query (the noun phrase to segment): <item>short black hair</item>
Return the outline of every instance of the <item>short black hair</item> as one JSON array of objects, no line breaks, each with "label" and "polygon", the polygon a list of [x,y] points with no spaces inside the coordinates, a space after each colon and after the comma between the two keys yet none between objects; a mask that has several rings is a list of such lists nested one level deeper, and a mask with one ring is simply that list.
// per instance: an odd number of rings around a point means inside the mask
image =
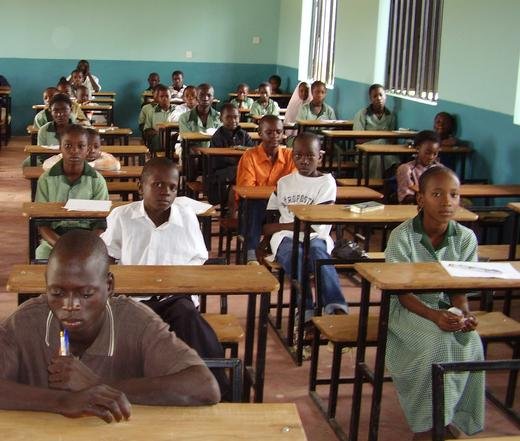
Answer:
[{"label": "short black hair", "polygon": [[77,73],[81,73],[83,76],[83,72],[82,72],[78,69],[74,69],[73,71],[72,69],[70,76],[72,77],[73,74]]},{"label": "short black hair", "polygon": [[50,87],[48,87],[44,89],[43,93],[47,92],[51,92],[51,91],[55,93],[59,90],[56,87],[52,86]]},{"label": "short black hair", "polygon": [[158,76],[160,75],[156,72],[151,72],[150,74],[149,72],[148,78],[150,78],[152,76]]},{"label": "short black hair", "polygon": [[443,174],[448,175],[453,177],[460,182],[459,178],[455,172],[449,168],[441,165],[437,165],[427,169],[419,178],[419,193],[424,193],[428,182],[432,177]]},{"label": "short black hair", "polygon": [[301,132],[294,138],[293,145],[294,147],[298,143],[306,141],[312,143],[316,142],[318,147],[318,151],[319,151],[321,147],[321,143],[320,139],[315,133],[309,132]]},{"label": "short black hair", "polygon": [[78,124],[70,124],[65,127],[65,128],[59,140],[63,139],[64,135],[73,133],[86,136],[88,140],[89,133],[88,135],[88,133],[87,128]]},{"label": "short black hair", "polygon": [[50,107],[51,107],[56,103],[63,103],[67,104],[71,109],[72,107],[72,102],[69,96],[63,93],[54,94],[50,101],[49,106]]},{"label": "short black hair", "polygon": [[88,93],[88,89],[87,87],[83,85],[76,86],[76,91],[81,90],[87,90]]},{"label": "short black hair", "polygon": [[167,86],[163,84],[158,84],[153,88],[154,93],[156,93],[160,91],[167,91],[169,90]]},{"label": "short black hair", "polygon": [[376,83],[370,86],[368,90],[368,95],[370,96],[373,90],[375,90],[381,88],[384,90],[384,86],[380,84]]},{"label": "short black hair", "polygon": [[245,88],[249,89],[250,88],[248,84],[246,83],[240,83],[239,85],[238,83],[237,90],[241,88]]},{"label": "short black hair", "polygon": [[221,115],[225,113],[224,112],[233,110],[237,110],[237,108],[234,104],[230,103],[224,103],[222,106],[220,111]]},{"label": "short black hair", "polygon": [[320,86],[324,86],[322,87],[326,88],[326,84],[324,82],[317,80],[318,81],[314,81],[311,86],[311,91],[312,91],[316,88]]},{"label": "short black hair", "polygon": [[207,83],[202,83],[197,86],[197,90],[204,89],[202,88],[207,89],[213,89],[213,86],[211,84]]},{"label": "short black hair", "polygon": [[155,157],[146,162],[143,168],[140,178],[141,182],[144,182],[153,171],[160,168],[167,169],[174,169],[178,171],[178,165],[170,159],[165,157]]},{"label": "short black hair", "polygon": [[280,85],[282,81],[281,77],[278,75],[274,74],[269,77],[269,81],[274,80],[279,84],[277,85]]},{"label": "short black hair", "polygon": [[455,117],[451,114],[447,112],[442,111],[442,112],[437,113],[434,118],[434,122],[438,117],[444,117],[448,119],[450,121],[451,125],[452,128],[451,133],[452,134],[456,132],[456,121]]},{"label": "short black hair", "polygon": [[415,147],[419,148],[424,142],[428,142],[428,141],[436,143],[440,143],[440,139],[439,135],[435,132],[431,130],[424,130],[417,133],[414,139],[414,143]]},{"label": "short black hair", "polygon": [[263,124],[271,122],[281,122],[281,120],[275,115],[265,115],[260,119],[259,123],[259,127],[262,127],[263,125]]},{"label": "short black hair", "polygon": [[63,76],[58,80],[57,85],[58,86],[63,84],[64,85],[69,85],[69,86],[71,85],[69,81],[64,77]]},{"label": "short black hair", "polygon": [[100,135],[98,131],[93,128],[89,127],[87,128],[86,129],[87,135],[90,141],[93,137],[100,137]]},{"label": "short black hair", "polygon": [[184,96],[189,90],[193,90],[195,92],[197,91],[197,87],[192,85],[187,85],[189,86],[186,86],[184,91],[183,94]]},{"label": "short black hair", "polygon": [[267,82],[261,82],[258,87],[258,89],[263,88],[267,88],[267,86],[270,90],[271,89],[271,85]]},{"label": "short black hair", "polygon": [[181,75],[184,79],[184,74],[183,72],[179,70],[176,70],[172,72],[172,77],[176,75]]}]

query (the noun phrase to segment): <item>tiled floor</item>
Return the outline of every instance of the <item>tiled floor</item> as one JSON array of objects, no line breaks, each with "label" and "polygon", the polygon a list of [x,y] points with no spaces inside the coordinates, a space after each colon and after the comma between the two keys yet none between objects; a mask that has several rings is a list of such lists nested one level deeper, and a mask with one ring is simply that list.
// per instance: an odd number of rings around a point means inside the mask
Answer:
[{"label": "tiled floor", "polygon": [[[30,199],[29,183],[22,178],[20,165],[24,157],[23,146],[29,142],[29,138],[21,137],[12,140],[8,147],[2,147],[0,155],[0,241],[2,248],[0,271],[0,318],[6,316],[16,308],[15,297],[4,291],[10,266],[16,263],[25,263],[27,254],[27,224],[21,214],[21,203]],[[265,390],[265,402],[295,402],[298,407],[307,437],[311,441],[332,440],[336,437],[307,394],[309,362],[305,362],[302,367],[295,366],[286,350],[271,328],[269,327]],[[397,400],[395,391],[390,383],[386,383],[384,389],[380,427],[380,441],[402,441],[410,439],[412,435],[407,426]],[[520,430],[497,411],[488,403],[487,407],[486,430],[481,436],[493,436],[519,434]],[[337,418],[342,427],[346,428],[349,418],[351,386],[343,385],[340,389],[340,395]],[[360,440],[366,439],[367,434],[370,386],[365,386],[362,412]],[[230,311],[245,320],[245,301],[234,297],[230,302]],[[510,358],[510,350],[501,345],[495,345],[490,348],[489,358]],[[488,375],[488,383],[499,391],[503,389],[505,375],[501,374]],[[323,348],[319,373],[324,376],[330,368],[330,353]],[[347,298],[352,301],[358,296],[358,289],[352,286],[350,281],[342,278]],[[349,353],[343,356],[343,371],[345,375],[353,372],[353,355]],[[520,308],[517,304],[513,316],[520,320]],[[373,361],[373,351],[368,349],[369,364]],[[327,390],[323,388],[318,390],[325,396]]]}]

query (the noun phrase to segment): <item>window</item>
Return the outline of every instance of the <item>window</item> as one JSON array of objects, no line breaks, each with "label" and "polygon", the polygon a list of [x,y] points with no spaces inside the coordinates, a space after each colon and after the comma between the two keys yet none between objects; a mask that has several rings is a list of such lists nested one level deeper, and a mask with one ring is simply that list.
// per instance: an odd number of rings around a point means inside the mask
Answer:
[{"label": "window", "polygon": [[304,0],[302,8],[302,20],[300,46],[299,79],[305,81],[323,81],[328,87],[332,87],[334,82],[334,61],[337,6],[337,0]]},{"label": "window", "polygon": [[434,102],[438,100],[438,72],[442,15],[442,0],[390,0],[390,11],[387,56],[386,85],[389,91],[396,94]]}]

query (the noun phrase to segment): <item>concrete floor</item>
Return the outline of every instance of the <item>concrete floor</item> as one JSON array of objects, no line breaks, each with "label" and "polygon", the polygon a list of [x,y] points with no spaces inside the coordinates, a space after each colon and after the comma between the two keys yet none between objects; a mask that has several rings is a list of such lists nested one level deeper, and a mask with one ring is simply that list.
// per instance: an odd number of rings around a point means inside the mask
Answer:
[{"label": "concrete floor", "polygon": [[[11,264],[27,262],[27,223],[21,215],[21,203],[30,200],[29,182],[23,179],[20,165],[24,157],[23,146],[30,142],[28,137],[17,137],[0,150],[0,241],[3,245],[0,268],[0,319],[11,313],[16,307],[16,300],[13,295],[5,292],[5,287]],[[265,389],[265,402],[296,402],[302,419],[305,432],[309,441],[322,441],[335,439],[335,435],[310,398],[307,391],[309,362],[305,362],[300,368],[296,366],[273,330],[269,327]],[[386,383],[384,387],[379,437],[380,441],[401,441],[411,439],[412,434],[408,428],[391,383]],[[478,436],[502,436],[520,433],[519,427],[512,423],[487,402],[486,431]],[[340,389],[337,417],[340,425],[344,428],[348,427],[352,387],[344,384]],[[371,387],[367,385],[364,389],[364,398],[362,410],[360,441],[367,438],[369,403]],[[245,321],[245,301],[236,297],[230,300],[230,311]],[[491,345],[488,357],[495,359],[511,357],[511,351],[503,345]],[[488,375],[488,384],[499,392],[504,390],[505,374]],[[329,372],[331,354],[324,348],[321,352],[319,375],[325,375]],[[347,299],[352,301],[359,296],[359,289],[346,279],[342,279]],[[353,374],[354,353],[348,353],[343,356],[343,374]],[[520,319],[520,307],[516,305],[513,315],[516,319]],[[370,364],[373,360],[373,350],[369,349],[367,359]],[[322,386],[319,391],[326,398],[327,388]],[[216,240],[211,254],[216,254]],[[516,408],[520,411],[519,396]],[[210,307],[216,304],[209,300]]]}]

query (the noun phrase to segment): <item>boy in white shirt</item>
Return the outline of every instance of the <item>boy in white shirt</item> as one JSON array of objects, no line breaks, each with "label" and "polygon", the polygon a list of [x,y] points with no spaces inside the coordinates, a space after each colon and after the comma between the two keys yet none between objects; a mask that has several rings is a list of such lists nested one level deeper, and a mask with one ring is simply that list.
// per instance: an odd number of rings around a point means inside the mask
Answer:
[{"label": "boy in white shirt", "polygon": [[[269,224],[264,226],[264,232],[266,236],[272,235],[270,241],[271,249],[276,259],[283,267],[287,274],[291,274],[294,216],[287,206],[293,204],[310,205],[334,203],[336,196],[336,183],[331,174],[324,174],[316,170],[322,157],[319,138],[314,134],[305,131],[295,138],[292,154],[293,160],[298,172],[287,175],[279,179],[276,190],[271,196],[267,206],[268,210],[278,209],[280,213],[280,219],[278,224]],[[349,311],[342,293],[338,276],[334,266],[325,265],[321,268],[322,282],[322,302],[325,314],[345,314]],[[334,245],[330,233],[331,225],[313,225],[310,243],[310,257],[311,271],[314,271],[314,261],[318,259],[330,259],[330,253]],[[313,303],[311,298],[307,298],[305,317],[307,323],[313,315]],[[301,271],[302,245],[300,244],[299,280],[301,278]],[[307,292],[312,293],[307,279],[308,288]]]},{"label": "boy in white shirt", "polygon": [[[202,265],[208,258],[208,254],[199,224],[196,211],[186,198],[176,198],[179,178],[177,166],[168,158],[155,158],[145,163],[138,188],[144,200],[131,203],[115,208],[107,218],[107,229],[101,236],[107,246],[109,255],[121,265]],[[190,296],[153,297],[143,302],[156,312],[184,342],[197,351],[202,358],[220,358],[224,356],[223,350],[213,330],[200,314]],[[218,382],[222,385],[221,379],[216,374]]]}]

